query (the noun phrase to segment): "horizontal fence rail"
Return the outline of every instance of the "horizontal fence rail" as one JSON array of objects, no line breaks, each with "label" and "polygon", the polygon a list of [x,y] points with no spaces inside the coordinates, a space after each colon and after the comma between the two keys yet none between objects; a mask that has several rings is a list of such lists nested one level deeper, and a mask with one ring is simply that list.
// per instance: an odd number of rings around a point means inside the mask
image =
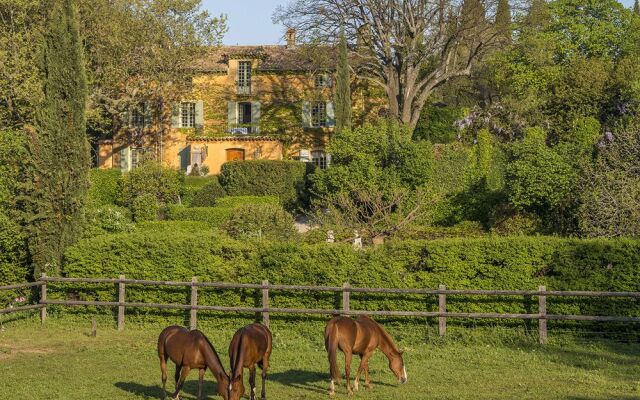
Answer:
[{"label": "horizontal fence rail", "polygon": [[[0,291],[4,291],[40,287],[40,301],[36,304],[0,309],[0,315],[39,309],[42,323],[46,322],[48,305],[69,306],[101,306],[118,308],[118,330],[124,330],[126,308],[148,308],[181,310],[190,311],[190,328],[197,328],[197,311],[256,313],[262,314],[263,323],[269,324],[271,314],[362,315],[404,317],[429,317],[438,318],[439,334],[445,336],[447,318],[538,320],[539,341],[543,345],[547,340],[547,320],[618,322],[640,323],[640,317],[613,316],[565,315],[547,314],[547,297],[635,298],[640,298],[640,292],[572,291],[547,291],[544,285],[535,290],[452,290],[443,285],[436,289],[364,288],[353,287],[346,283],[342,287],[324,286],[277,285],[264,281],[260,284],[250,284],[207,282],[199,282],[195,277],[190,281],[161,281],[126,279],[124,275],[116,279],[106,278],[72,278],[50,277],[43,274],[39,281],[28,283],[4,286],[0,286]],[[538,312],[529,314],[513,313],[481,313],[451,312],[447,311],[448,296],[462,296],[519,296],[538,297]],[[439,311],[351,310],[350,305],[350,293],[368,293],[437,296]],[[342,294],[342,309],[290,308],[271,307],[269,303],[269,291],[333,292]],[[47,287],[49,283],[113,284],[117,286],[118,301],[51,300],[47,298]],[[259,290],[262,294],[262,307],[230,307],[198,304],[198,288]],[[191,304],[171,304],[126,302],[126,286],[137,286],[168,287],[180,287],[191,288]]]}]

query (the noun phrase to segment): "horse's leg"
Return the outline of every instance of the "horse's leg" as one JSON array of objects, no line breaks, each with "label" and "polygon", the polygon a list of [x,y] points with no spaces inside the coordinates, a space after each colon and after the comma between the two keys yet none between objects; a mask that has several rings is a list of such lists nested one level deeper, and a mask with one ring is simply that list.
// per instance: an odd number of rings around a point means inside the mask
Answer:
[{"label": "horse's leg", "polygon": [[163,395],[162,398],[165,399],[166,397],[166,391],[167,371],[167,365],[166,360],[162,355],[160,358],[161,378]]},{"label": "horse's leg", "polygon": [[361,360],[356,375],[354,379],[354,390],[357,391],[359,390],[359,384],[361,373],[363,372],[365,363],[365,359],[364,355],[361,355],[360,358]]},{"label": "horse's leg", "polygon": [[351,389],[350,373],[351,365],[352,353],[350,348],[348,351],[345,351],[345,376],[347,388],[347,393],[349,394],[353,394],[352,387]]},{"label": "horse's leg", "polygon": [[261,396],[261,400],[266,400],[266,384],[267,370],[269,367],[269,361],[270,353],[268,353],[263,357],[262,364],[262,385]]},{"label": "horse's leg", "polygon": [[172,397],[175,400],[179,399],[179,394],[186,379],[189,373],[191,368],[187,366],[184,366],[181,371],[178,381],[176,384],[176,390]]},{"label": "horse's leg", "polygon": [[361,362],[361,368],[362,366],[365,374],[365,386],[369,389],[373,388],[372,387],[370,380],[369,373],[369,369],[368,362],[370,358],[373,354],[373,352],[369,352],[364,354]]},{"label": "horse's leg", "polygon": [[203,369],[199,369],[199,378],[198,393],[197,398],[198,400],[202,399],[202,395],[204,378],[206,369],[204,367]]},{"label": "horse's leg", "polygon": [[256,386],[256,368],[255,363],[253,366],[249,368],[250,374],[249,378],[250,388],[250,400],[255,400]]}]

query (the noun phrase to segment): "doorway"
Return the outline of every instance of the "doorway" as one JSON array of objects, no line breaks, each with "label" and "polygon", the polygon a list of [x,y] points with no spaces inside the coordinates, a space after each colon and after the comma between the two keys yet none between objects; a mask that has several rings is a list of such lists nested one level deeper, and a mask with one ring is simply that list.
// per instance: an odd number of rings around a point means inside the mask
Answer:
[{"label": "doorway", "polygon": [[245,160],[245,150],[243,149],[227,149],[226,152],[226,160],[229,161]]}]

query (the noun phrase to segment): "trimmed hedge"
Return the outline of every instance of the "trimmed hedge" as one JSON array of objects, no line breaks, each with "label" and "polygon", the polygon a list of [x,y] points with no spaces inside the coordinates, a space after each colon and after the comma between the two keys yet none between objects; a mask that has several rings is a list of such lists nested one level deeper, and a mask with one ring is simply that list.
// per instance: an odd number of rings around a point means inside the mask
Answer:
[{"label": "trimmed hedge", "polygon": [[177,205],[169,205],[166,209],[166,215],[167,219],[177,221],[199,221],[207,223],[211,228],[217,228],[221,226],[232,217],[236,208],[243,205],[254,204],[279,204],[278,198],[266,196],[235,196],[233,197],[225,197],[218,200],[216,207],[188,207]]},{"label": "trimmed hedge", "polygon": [[[227,238],[211,231],[177,232],[172,233],[144,231],[125,235],[108,235],[81,241],[67,251],[64,272],[69,277],[116,277],[120,274],[139,279],[189,280],[196,275],[202,281],[219,281],[257,283],[264,279],[276,284],[319,285],[339,286],[344,282],[361,287],[434,288],[443,283],[450,289],[502,289],[533,290],[544,284],[548,290],[581,290],[640,291],[640,240],[583,240],[548,237],[500,237],[394,242],[375,248],[359,251],[342,244],[263,243],[259,246]],[[640,304],[632,299],[574,299],[548,298],[548,312],[561,314],[620,315],[640,316]],[[449,311],[535,313],[537,309],[537,299],[519,297],[491,298],[452,296],[448,300]],[[389,310],[437,310],[437,297],[364,294],[354,293],[351,299],[352,309]],[[339,306],[340,294],[288,292],[273,291],[271,301],[273,307],[298,307],[331,308]],[[255,305],[260,300],[256,291],[230,291],[202,293],[202,304],[231,305]],[[185,303],[188,290],[145,290],[133,287],[127,291],[128,300],[173,303]],[[86,298],[113,299],[114,287],[103,289],[79,290],[79,297]]]},{"label": "trimmed hedge", "polygon": [[88,204],[95,207],[116,204],[118,197],[118,190],[122,175],[121,171],[116,169],[91,169],[89,173],[89,180],[90,184],[88,192]]},{"label": "trimmed hedge", "polygon": [[181,191],[181,203],[185,205],[192,206],[208,206],[210,205],[199,204],[197,205],[192,203],[194,199],[200,191],[211,183],[216,182],[217,184],[218,178],[216,175],[201,177],[185,176],[184,181],[184,185]]},{"label": "trimmed hedge", "polygon": [[308,202],[307,175],[313,168],[312,164],[295,161],[256,160],[254,161],[236,161],[223,164],[219,178],[222,186],[230,196],[242,196],[246,195],[265,196],[277,196],[286,208],[290,210],[303,206]]},{"label": "trimmed hedge", "polygon": [[226,192],[220,184],[217,176],[213,176],[208,182],[205,186],[201,187],[198,191],[194,193],[190,203],[187,204],[194,207],[208,207],[215,206],[219,198],[226,196]]}]

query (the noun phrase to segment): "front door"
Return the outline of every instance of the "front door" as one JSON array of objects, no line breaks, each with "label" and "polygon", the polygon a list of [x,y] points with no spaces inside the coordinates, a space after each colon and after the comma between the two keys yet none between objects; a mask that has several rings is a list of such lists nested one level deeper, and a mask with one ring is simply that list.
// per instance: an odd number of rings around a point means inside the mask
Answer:
[{"label": "front door", "polygon": [[227,149],[226,152],[226,157],[227,161],[245,160],[245,150],[243,149]]}]

